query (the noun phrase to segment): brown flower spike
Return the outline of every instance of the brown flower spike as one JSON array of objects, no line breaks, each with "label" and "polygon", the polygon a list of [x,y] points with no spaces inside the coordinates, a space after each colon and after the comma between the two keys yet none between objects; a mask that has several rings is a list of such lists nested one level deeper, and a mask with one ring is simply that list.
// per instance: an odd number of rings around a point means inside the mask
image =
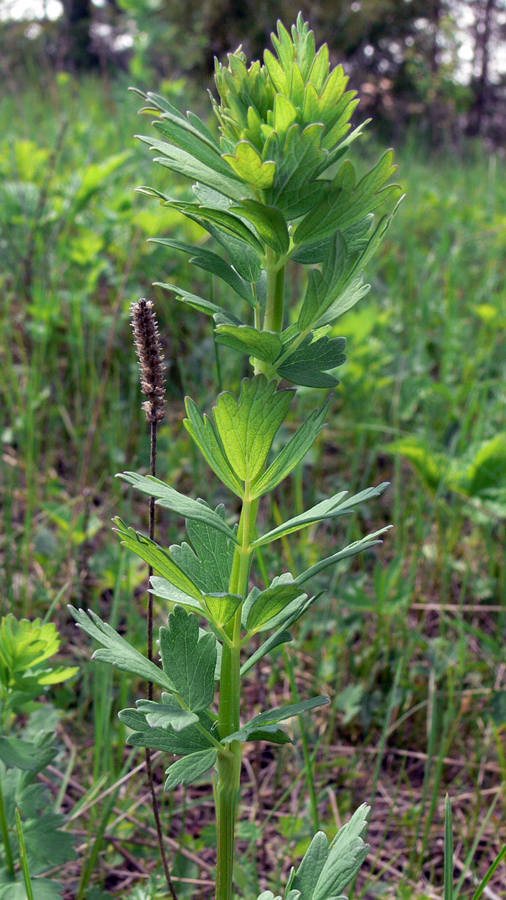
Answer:
[{"label": "brown flower spike", "polygon": [[165,378],[163,362],[164,357],[162,351],[157,322],[152,302],[143,298],[132,304],[131,311],[132,327],[135,339],[135,345],[140,364],[141,376],[141,390],[148,398],[142,405],[149,423],[162,421],[165,414]]}]

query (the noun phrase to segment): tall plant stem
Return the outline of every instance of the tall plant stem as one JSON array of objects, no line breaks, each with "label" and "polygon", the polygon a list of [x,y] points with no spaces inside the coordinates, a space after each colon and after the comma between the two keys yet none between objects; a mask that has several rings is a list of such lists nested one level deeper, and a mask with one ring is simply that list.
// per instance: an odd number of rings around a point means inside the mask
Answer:
[{"label": "tall plant stem", "polygon": [[[216,900],[232,900],[233,867],[234,859],[234,830],[240,782],[242,747],[239,741],[232,741],[229,747],[232,757],[219,754],[217,762],[217,778],[214,785],[215,793],[217,832],[217,869]],[[241,637],[241,607],[226,628],[230,639],[230,645],[224,644],[223,648],[218,719],[219,734],[222,739],[240,728],[240,659]],[[229,588],[230,592],[246,597],[248,586],[251,557],[250,546],[254,533],[258,501],[252,503],[246,493],[242,509],[238,535],[239,545],[235,549]],[[250,488],[246,482],[246,492]]]},{"label": "tall plant stem", "polygon": [[[283,329],[284,313],[285,277],[286,265],[279,265],[279,259],[273,250],[268,249],[266,263],[267,285],[267,295],[263,325],[263,329],[281,334]],[[267,373],[271,367],[269,363],[257,360],[255,367],[255,374]]]}]

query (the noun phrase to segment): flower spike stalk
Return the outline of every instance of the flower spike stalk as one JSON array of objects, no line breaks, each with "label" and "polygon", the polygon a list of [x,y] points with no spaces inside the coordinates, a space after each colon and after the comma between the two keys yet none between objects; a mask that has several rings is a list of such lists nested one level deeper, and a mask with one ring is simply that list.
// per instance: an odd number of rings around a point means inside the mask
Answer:
[{"label": "flower spike stalk", "polygon": [[[226,391],[218,396],[211,415],[203,415],[194,401],[187,397],[185,427],[220,482],[241,501],[240,519],[236,525],[224,508],[185,495],[155,478],[127,471],[119,477],[186,521],[188,541],[166,549],[116,518],[116,530],[121,541],[152,567],[151,591],[169,612],[159,630],[160,669],[94,614],[73,610],[78,625],[101,644],[94,656],[155,684],[161,691],[119,714],[130,730],[129,743],[168,753],[166,790],[194,783],[212,769],[217,825],[217,900],[232,900],[235,832],[243,747],[249,741],[291,742],[283,722],[328,703],[328,697],[312,697],[247,718],[241,704],[243,678],[266,654],[292,640],[290,629],[318,598],[310,589],[312,578],[341,560],[375,546],[386,528],[369,534],[296,575],[282,571],[261,588],[255,564],[263,547],[308,526],[352,512],[357,505],[380,495],[386,485],[374,486],[351,497],[343,491],[267,530],[257,527],[258,505],[305,459],[330,414],[328,399],[311,413],[277,454],[272,452],[273,441],[292,407],[299,386],[328,390],[339,383],[334,372],[345,361],[345,339],[334,333],[335,322],[368,293],[362,270],[382,240],[397,207],[377,218],[377,212],[398,189],[390,180],[395,171],[390,150],[359,180],[346,154],[364,127],[352,129],[349,122],[357,101],[340,66],[331,70],[326,44],[317,51],[313,34],[300,15],[290,33],[279,22],[273,50],[249,66],[241,48],[216,66],[215,128],[188,112],[185,116],[159,95],[140,92],[161,138],[140,136],[156,153],[155,162],[192,180],[193,199],[183,201],[148,186],[138,189],[202,226],[211,238],[196,246],[162,236],[152,240],[190,256],[192,264],[217,277],[219,303],[170,284],[162,284],[179,302],[210,317],[216,342],[250,358],[253,373],[243,381],[238,396]],[[330,844],[323,832],[317,832],[299,868],[291,871],[284,900],[328,900],[342,894],[365,860],[368,806],[362,805]],[[302,295],[287,297],[287,268],[297,265]],[[155,399],[159,384],[145,376]],[[267,890],[261,900],[275,900]]]}]

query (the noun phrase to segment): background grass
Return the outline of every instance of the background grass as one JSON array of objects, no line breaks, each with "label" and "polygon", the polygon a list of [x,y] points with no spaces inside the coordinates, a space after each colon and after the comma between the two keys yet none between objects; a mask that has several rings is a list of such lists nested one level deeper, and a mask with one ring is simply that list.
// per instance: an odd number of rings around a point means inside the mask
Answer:
[{"label": "background grass", "polygon": [[[261,515],[275,518],[343,488],[355,491],[384,480],[392,481],[388,493],[343,524],[308,532],[282,545],[283,570],[310,565],[331,548],[392,522],[383,547],[320,578],[326,592],[299,631],[297,647],[264,662],[245,690],[249,710],[322,690],[332,698],[330,708],[305,723],[302,743],[280,751],[252,744],[246,753],[238,883],[245,896],[281,886],[292,859],[305,852],[315,821],[330,834],[362,800],[375,800],[370,835],[373,850],[355,896],[404,898],[441,896],[445,791],[452,796],[455,830],[454,876],[466,898],[504,841],[506,678],[504,638],[506,475],[506,362],[505,341],[506,183],[503,159],[478,145],[427,157],[413,135],[398,152],[399,178],[408,195],[368,275],[372,293],[335,330],[348,338],[348,355],[327,427],[314,451]],[[61,716],[62,762],[53,773],[57,787],[65,780],[61,800],[80,839],[80,862],[60,874],[69,898],[100,897],[88,885],[139,898],[156,897],[156,853],[140,760],[128,747],[116,712],[143,694],[123,676],[89,660],[90,649],[67,618],[65,602],[90,606],[144,647],[143,566],[120,549],[109,527],[112,514],[140,527],[147,512],[113,476],[118,470],[147,468],[149,451],[128,320],[130,303],[142,295],[155,299],[166,355],[170,406],[159,436],[159,475],[181,490],[235,508],[190,444],[182,425],[184,393],[208,409],[220,386],[210,324],[150,285],[155,280],[176,281],[198,293],[211,290],[205,276],[145,239],[163,234],[192,242],[206,239],[202,230],[132,191],[135,184],[154,184],[181,196],[189,187],[153,164],[131,135],[149,130],[148,120],[136,120],[137,100],[118,83],[106,89],[96,80],[73,81],[65,75],[42,92],[34,87],[0,101],[0,251],[3,257],[0,344],[2,531],[0,535],[2,612],[42,617],[54,603],[54,617],[66,639],[65,654],[82,663],[82,676],[51,694]],[[210,897],[214,839],[208,785],[163,797],[180,896]],[[219,347],[222,383],[236,388],[242,375],[233,352]],[[195,102],[189,86],[176,82],[163,87],[182,109]],[[164,516],[157,536],[169,542],[182,539],[181,523]],[[364,166],[381,152],[370,136],[360,150]],[[302,389],[299,413],[321,402],[317,392]],[[265,572],[275,575],[281,562],[269,548],[261,561]],[[487,889],[492,900],[506,877],[503,864]]]}]

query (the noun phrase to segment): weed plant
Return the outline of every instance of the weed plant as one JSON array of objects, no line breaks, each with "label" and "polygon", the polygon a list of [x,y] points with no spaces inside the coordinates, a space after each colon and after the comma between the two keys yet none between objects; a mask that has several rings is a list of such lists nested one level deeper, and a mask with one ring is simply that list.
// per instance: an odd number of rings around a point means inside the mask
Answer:
[{"label": "weed plant", "polygon": [[[367,273],[374,290],[339,321],[336,336],[346,335],[349,351],[321,438],[258,515],[261,529],[347,487],[356,493],[386,479],[393,485],[384,497],[350,517],[324,523],[315,537],[310,528],[263,549],[267,572],[277,572],[281,550],[284,567],[295,573],[316,563],[322,544],[330,553],[387,521],[396,523],[374,568],[375,551],[340,562],[315,580],[315,590],[329,589],[297,625],[296,687],[301,697],[324,692],[333,700],[306,728],[320,824],[330,835],[362,796],[374,801],[365,892],[369,898],[388,879],[395,897],[427,897],[443,879],[439,839],[444,829],[442,794],[450,789],[454,810],[456,876],[466,897],[499,849],[503,825],[504,647],[504,468],[500,454],[491,454],[491,477],[482,495],[470,496],[447,463],[467,472],[476,454],[503,432],[505,402],[504,161],[478,144],[427,155],[415,133],[397,151],[410,203],[403,204]],[[131,199],[132,178],[191,201],[184,179],[161,168],[152,174],[130,137],[132,110],[124,100],[123,87],[86,79],[54,81],[43,94],[34,86],[0,98],[1,237],[2,275],[1,342],[0,574],[3,607],[44,616],[59,587],[78,604],[84,600],[142,649],[144,624],[131,599],[144,575],[132,554],[111,544],[108,523],[113,511],[127,521],[138,521],[143,509],[108,476],[115,469],[145,466],[149,449],[138,414],[137,374],[127,338],[131,300],[146,293],[151,275],[209,297],[209,274],[158,244],[144,244],[146,234],[202,245],[206,232],[173,209],[148,209]],[[94,717],[96,740],[86,753],[79,751],[68,801],[79,829],[83,820],[102,873],[115,871],[118,845],[137,824],[137,841],[152,833],[134,810],[145,793],[136,766],[111,805],[111,787],[123,776],[125,729],[115,715],[136,697],[129,675],[83,661],[78,695],[59,687],[56,700],[64,707],[74,743],[88,747],[90,715]],[[264,749],[259,759],[251,744],[246,749],[237,883],[243,893],[256,897],[257,854],[265,870],[282,874],[287,855],[274,848],[289,842],[293,859],[303,856],[309,842],[306,765],[300,746]],[[163,289],[154,289],[168,365],[169,410],[159,433],[158,473],[182,490],[203,483],[214,506],[228,497],[180,425],[180,391],[206,398],[220,381],[205,320],[183,304],[162,303]],[[214,841],[202,788],[165,795],[179,849],[174,870],[180,878],[198,877],[189,843],[202,849],[201,881],[209,880],[206,855]],[[260,662],[246,688],[245,711],[288,702],[290,646],[286,656],[274,653]],[[127,149],[132,153],[115,171],[105,173],[99,189],[46,257],[44,238],[55,221],[66,222],[65,198],[77,190],[90,168]],[[47,183],[46,163],[57,143],[62,108],[70,119],[50,182],[34,251],[32,303],[21,292],[20,263],[34,222],[27,198]],[[312,391],[299,390],[296,416],[280,429],[273,446],[278,450],[312,409]],[[353,146],[357,167],[364,172],[382,152],[368,129]],[[221,384],[238,392],[240,375],[234,350],[220,345]],[[101,248],[84,264],[76,249],[89,231],[103,238]],[[196,107],[178,83],[161,89],[180,108]],[[164,543],[179,542],[176,516],[158,525]],[[303,298],[305,269],[299,268],[287,287]],[[227,286],[213,278],[214,302],[227,304]],[[124,274],[125,248],[139,247],[133,266]],[[500,866],[488,888],[501,895],[504,873]],[[24,200],[14,208],[8,192],[18,182]],[[90,466],[79,478],[94,421]],[[94,876],[91,861],[82,887]],[[176,881],[181,897],[190,888]],[[20,236],[22,216],[30,227]],[[451,700],[444,729],[441,716]],[[107,392],[99,393],[106,372]]]},{"label": "weed plant", "polygon": [[[148,537],[115,520],[120,540],[158,573],[150,578],[151,591],[173,610],[159,632],[160,669],[153,661],[150,635],[147,659],[94,613],[71,610],[79,626],[104,646],[93,655],[162,688],[161,700],[137,700],[137,708],[123,710],[119,717],[133,732],[127,740],[148,750],[155,749],[180,757],[167,769],[166,791],[196,783],[212,768],[217,837],[216,900],[232,900],[235,830],[244,744],[257,741],[286,744],[291,738],[280,723],[330,702],[328,696],[316,697],[263,711],[246,722],[241,718],[242,679],[265,655],[292,640],[290,629],[318,600],[305,586],[323,570],[376,544],[383,528],[318,561],[297,576],[285,571],[258,587],[252,565],[263,557],[264,547],[310,526],[350,513],[356,505],[380,495],[386,485],[370,488],[350,497],[344,490],[258,534],[257,520],[260,500],[273,492],[302,461],[316,441],[328,414],[328,402],[312,412],[278,453],[270,451],[295,396],[293,389],[277,389],[281,379],[297,386],[327,389],[339,384],[333,371],[345,361],[343,337],[328,337],[333,324],[368,293],[362,270],[385,234],[393,214],[374,220],[374,213],[397,188],[389,182],[395,171],[390,150],[360,180],[344,155],[363,130],[348,124],[356,104],[341,66],[330,71],[327,45],[316,52],[313,34],[300,16],[290,35],[280,23],[273,39],[276,56],[266,50],[263,67],[258,61],[248,68],[241,49],[229,56],[228,67],[217,64],[214,108],[219,124],[219,141],[193,112],[185,116],[156,94],[143,95],[165,141],[141,138],[160,154],[157,161],[171,170],[196,180],[192,202],[178,200],[154,188],[141,189],[206,228],[227,256],[167,238],[157,239],[166,246],[192,255],[191,262],[225,282],[232,298],[226,307],[170,284],[163,284],[183,302],[215,319],[215,340],[251,358],[253,377],[243,379],[239,395],[221,392],[209,418],[187,397],[185,427],[216,476],[240,501],[239,523],[233,526],[224,506],[192,499],[154,477],[156,423],[162,418],[165,391],[157,330],[150,307],[144,300],[134,308],[133,321],[152,436],[151,476],[124,473],[122,478],[151,498],[151,533]],[[367,806],[363,803],[330,844],[324,832],[317,831],[298,869],[292,869],[284,893],[289,900],[330,900],[339,896],[357,873],[366,855]],[[185,518],[189,543],[164,549],[153,541],[154,502]],[[285,310],[285,281],[289,263],[310,267],[307,287],[295,319],[295,296],[289,322]],[[270,891],[261,893],[262,900],[275,897]],[[168,889],[176,896],[167,870]],[[204,617],[207,631],[198,627]]]}]

